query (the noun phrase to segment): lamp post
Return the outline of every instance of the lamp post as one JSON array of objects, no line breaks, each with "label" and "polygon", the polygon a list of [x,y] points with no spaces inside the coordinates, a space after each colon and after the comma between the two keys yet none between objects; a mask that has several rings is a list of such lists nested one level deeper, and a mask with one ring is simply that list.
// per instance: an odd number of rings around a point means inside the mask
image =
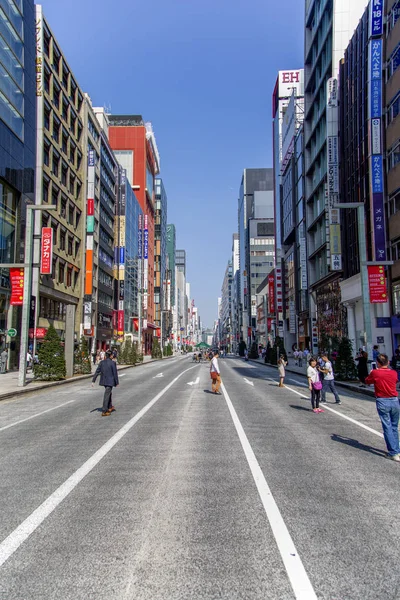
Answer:
[{"label": "lamp post", "polygon": [[33,266],[32,262],[33,246],[33,211],[37,210],[50,211],[58,209],[56,205],[26,205],[26,212],[25,244],[24,253],[24,277],[23,302],[21,324],[20,347],[19,373],[18,378],[18,384],[21,388],[26,385],[26,361],[28,345],[29,331],[29,320],[30,300],[32,281],[32,272]]}]

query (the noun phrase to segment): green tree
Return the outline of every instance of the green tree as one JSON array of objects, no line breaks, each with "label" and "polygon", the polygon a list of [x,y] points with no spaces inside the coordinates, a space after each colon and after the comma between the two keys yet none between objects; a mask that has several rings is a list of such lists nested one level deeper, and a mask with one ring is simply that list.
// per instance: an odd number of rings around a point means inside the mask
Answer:
[{"label": "green tree", "polygon": [[152,347],[151,354],[152,358],[157,359],[163,358],[162,357],[162,351],[160,346],[159,341],[157,337],[154,337],[152,343]]},{"label": "green tree", "polygon": [[143,355],[144,354],[139,351],[139,347],[137,342],[135,342],[134,347],[135,347],[136,357],[136,363],[138,363],[143,362],[144,358]]},{"label": "green tree", "polygon": [[50,324],[39,351],[38,354],[39,363],[34,365],[34,374],[36,379],[46,381],[55,381],[63,379],[66,377],[66,367],[65,363],[64,350],[59,337],[53,325]]},{"label": "green tree", "polygon": [[137,343],[131,343],[131,345],[129,355],[127,361],[128,359],[128,364],[132,365],[136,365],[136,364],[138,361],[138,356]]},{"label": "green tree", "polygon": [[131,338],[128,337],[124,342],[122,354],[123,364],[127,365],[132,364],[131,361],[132,346],[132,342]]},{"label": "green tree", "polygon": [[89,352],[88,342],[86,337],[82,336],[79,344],[77,348],[74,353],[74,374],[91,374],[91,364]]},{"label": "green tree", "polygon": [[335,363],[335,376],[338,380],[347,381],[358,380],[357,368],[354,359],[354,353],[351,341],[347,337],[343,337],[339,345],[338,354]]}]

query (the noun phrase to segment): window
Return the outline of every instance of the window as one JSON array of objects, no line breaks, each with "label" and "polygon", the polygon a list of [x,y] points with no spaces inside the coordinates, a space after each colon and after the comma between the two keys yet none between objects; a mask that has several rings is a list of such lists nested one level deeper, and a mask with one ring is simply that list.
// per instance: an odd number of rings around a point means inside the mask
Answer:
[{"label": "window", "polygon": [[62,108],[62,115],[65,121],[68,122],[68,111],[69,105],[67,100],[63,97]]},{"label": "window", "polygon": [[73,253],[73,237],[69,236],[68,237],[68,246],[67,251],[68,255],[72,255]]},{"label": "window", "polygon": [[49,181],[47,180],[43,180],[43,201],[44,203],[48,203],[49,199]]},{"label": "window", "polygon": [[74,258],[76,258],[79,253],[80,243],[79,241],[75,241],[75,251]]},{"label": "window", "polygon": [[60,62],[61,54],[54,42],[53,40],[53,66],[58,75],[59,74]]},{"label": "window", "polygon": [[78,151],[77,168],[78,169],[80,169],[81,164],[82,160],[82,154]]},{"label": "window", "polygon": [[44,52],[47,57],[49,57],[50,53],[50,33],[45,29],[44,28],[43,37],[43,44]]},{"label": "window", "polygon": [[387,115],[387,124],[391,123],[391,122],[396,118],[400,111],[400,93],[399,93],[390,104],[388,108]]},{"label": "window", "polygon": [[62,74],[62,83],[64,87],[67,91],[68,93],[68,89],[69,73],[68,69],[63,63]]},{"label": "window", "polygon": [[80,141],[82,133],[82,127],[78,121],[77,136],[77,140]]},{"label": "window", "polygon": [[392,289],[393,297],[393,308],[394,314],[400,315],[400,284],[398,284],[398,283],[393,285]]},{"label": "window", "polygon": [[78,182],[76,186],[76,200],[79,200],[80,199],[81,187],[82,187],[80,183]]},{"label": "window", "polygon": [[71,101],[75,104],[76,100],[76,92],[77,88],[76,84],[72,78],[71,77],[70,88],[70,97]]},{"label": "window", "polygon": [[67,278],[66,283],[67,287],[71,287],[72,283],[72,268],[68,267],[67,270]]},{"label": "window", "polygon": [[75,178],[71,173],[70,175],[70,182],[69,189],[71,194],[74,194],[75,186]]},{"label": "window", "polygon": [[79,275],[79,271],[74,271],[74,286],[75,288],[78,282]]},{"label": "window", "polygon": [[399,66],[400,64],[400,44],[399,44],[394,51],[389,59],[388,64],[388,78],[390,78],[395,72]]},{"label": "window", "polygon": [[74,206],[70,204],[69,207],[69,216],[68,221],[70,225],[74,225]]},{"label": "window", "polygon": [[52,101],[58,110],[59,110],[61,89],[55,81],[53,81],[53,97]]},{"label": "window", "polygon": [[400,192],[395,195],[390,197],[387,204],[388,208],[388,215],[389,217],[395,214],[400,211]]},{"label": "window", "polygon": [[75,227],[77,230],[80,221],[81,215],[81,210],[80,212],[77,208],[76,213],[76,222]]},{"label": "window", "polygon": [[67,184],[68,170],[68,167],[63,161],[62,165],[62,169],[61,180],[62,183],[66,188]]},{"label": "window", "polygon": [[67,200],[64,198],[62,198],[61,203],[61,212],[60,210],[61,217],[65,219],[66,218],[66,214]]},{"label": "window", "polygon": [[59,176],[59,172],[60,158],[59,154],[53,149],[53,153],[52,170],[53,174],[58,177]]},{"label": "window", "polygon": [[56,116],[54,114],[53,119],[53,134],[52,136],[54,140],[58,143],[59,143],[60,131],[60,122]]},{"label": "window", "polygon": [[62,136],[62,151],[65,153],[63,154],[67,154],[68,150],[68,134],[64,128],[63,127]]},{"label": "window", "polygon": [[395,240],[397,241],[392,242],[390,249],[391,260],[395,261],[400,260],[400,239]]},{"label": "window", "polygon": [[59,284],[63,284],[64,283],[65,273],[65,267],[64,263],[60,262],[58,272],[59,272],[58,277],[58,282]]},{"label": "window", "polygon": [[398,140],[392,147],[389,151],[388,154],[388,170],[390,170],[395,167],[400,160],[400,140]]},{"label": "window", "polygon": [[44,126],[46,130],[50,131],[50,115],[51,111],[50,107],[46,104],[45,103],[44,110]]},{"label": "window", "polygon": [[57,207],[58,207],[58,203],[59,191],[57,187],[53,184],[52,189],[52,204],[53,204]]},{"label": "window", "polygon": [[61,230],[60,233],[60,250],[61,250],[65,251],[66,243],[66,234],[64,230]]},{"label": "window", "polygon": [[50,94],[50,82],[51,74],[45,66],[44,71],[43,79],[44,85],[44,89],[47,94]]},{"label": "window", "polygon": [[70,126],[70,130],[75,136],[76,122],[76,116],[71,111]]},{"label": "window", "polygon": [[70,147],[70,163],[71,161],[72,165],[75,165],[76,150],[76,146],[74,145],[72,141],[71,140]]},{"label": "window", "polygon": [[46,140],[44,144],[43,156],[43,160],[45,165],[49,166],[50,162],[50,146]]}]

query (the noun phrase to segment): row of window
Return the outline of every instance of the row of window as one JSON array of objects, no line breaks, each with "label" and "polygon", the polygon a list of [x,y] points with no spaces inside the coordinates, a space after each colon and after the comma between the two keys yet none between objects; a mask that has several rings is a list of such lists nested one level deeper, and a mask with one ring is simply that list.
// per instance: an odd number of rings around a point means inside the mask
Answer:
[{"label": "row of window", "polygon": [[[61,157],[59,153],[55,148],[51,149],[51,145],[45,138],[43,149],[43,162],[51,171],[55,177],[59,178],[63,186],[68,189],[71,194],[78,200],[81,192],[81,183],[76,177],[73,171],[69,167],[67,163]],[[79,152],[77,165],[77,169],[80,168],[82,157]],[[51,165],[50,162],[50,154],[51,156]]]},{"label": "row of window", "polygon": [[55,248],[66,253],[67,255],[72,257],[76,259],[78,255],[80,247],[80,240],[64,228],[60,226],[55,221],[51,222],[48,216],[44,214],[42,217],[42,226],[44,227],[51,226],[53,229],[53,243]]}]

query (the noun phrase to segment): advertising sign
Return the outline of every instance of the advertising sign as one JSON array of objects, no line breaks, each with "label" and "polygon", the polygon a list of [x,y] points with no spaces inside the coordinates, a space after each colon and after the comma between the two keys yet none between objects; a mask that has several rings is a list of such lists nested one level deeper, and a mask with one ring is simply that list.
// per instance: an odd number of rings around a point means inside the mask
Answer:
[{"label": "advertising sign", "polygon": [[384,7],[384,0],[371,0],[370,5],[370,17],[369,19],[370,27],[369,36],[379,36],[383,35],[383,29]]},{"label": "advertising sign", "polygon": [[382,115],[382,76],[383,54],[383,43],[382,39],[374,39],[369,42],[369,118],[380,118]]},{"label": "advertising sign", "polygon": [[276,309],[278,313],[284,312],[283,311],[283,303],[282,282],[282,271],[279,267],[275,269],[275,273],[276,297]]},{"label": "advertising sign", "polygon": [[118,335],[123,335],[124,331],[124,311],[122,310],[118,310],[117,317],[118,321],[117,322]]},{"label": "advertising sign", "polygon": [[23,299],[24,277],[24,268],[10,268],[9,272],[10,274],[11,292],[10,305],[14,306],[18,306],[23,305]]},{"label": "advertising sign", "polygon": [[374,260],[378,261],[382,261],[386,260],[385,226],[384,205],[383,182],[383,164],[382,155],[373,155],[371,158],[371,163],[372,167],[370,175],[372,178],[372,201],[373,205],[372,218],[373,220],[372,227],[374,243]]},{"label": "advertising sign", "polygon": [[274,275],[275,274],[271,273],[268,276],[268,310],[269,314],[275,314],[275,280]]},{"label": "advertising sign", "polygon": [[368,266],[368,277],[370,297],[370,303],[388,303],[387,287],[386,282],[385,270],[384,266]]},{"label": "advertising sign", "polygon": [[40,274],[52,274],[52,266],[53,244],[53,231],[51,227],[42,227],[41,246]]}]

